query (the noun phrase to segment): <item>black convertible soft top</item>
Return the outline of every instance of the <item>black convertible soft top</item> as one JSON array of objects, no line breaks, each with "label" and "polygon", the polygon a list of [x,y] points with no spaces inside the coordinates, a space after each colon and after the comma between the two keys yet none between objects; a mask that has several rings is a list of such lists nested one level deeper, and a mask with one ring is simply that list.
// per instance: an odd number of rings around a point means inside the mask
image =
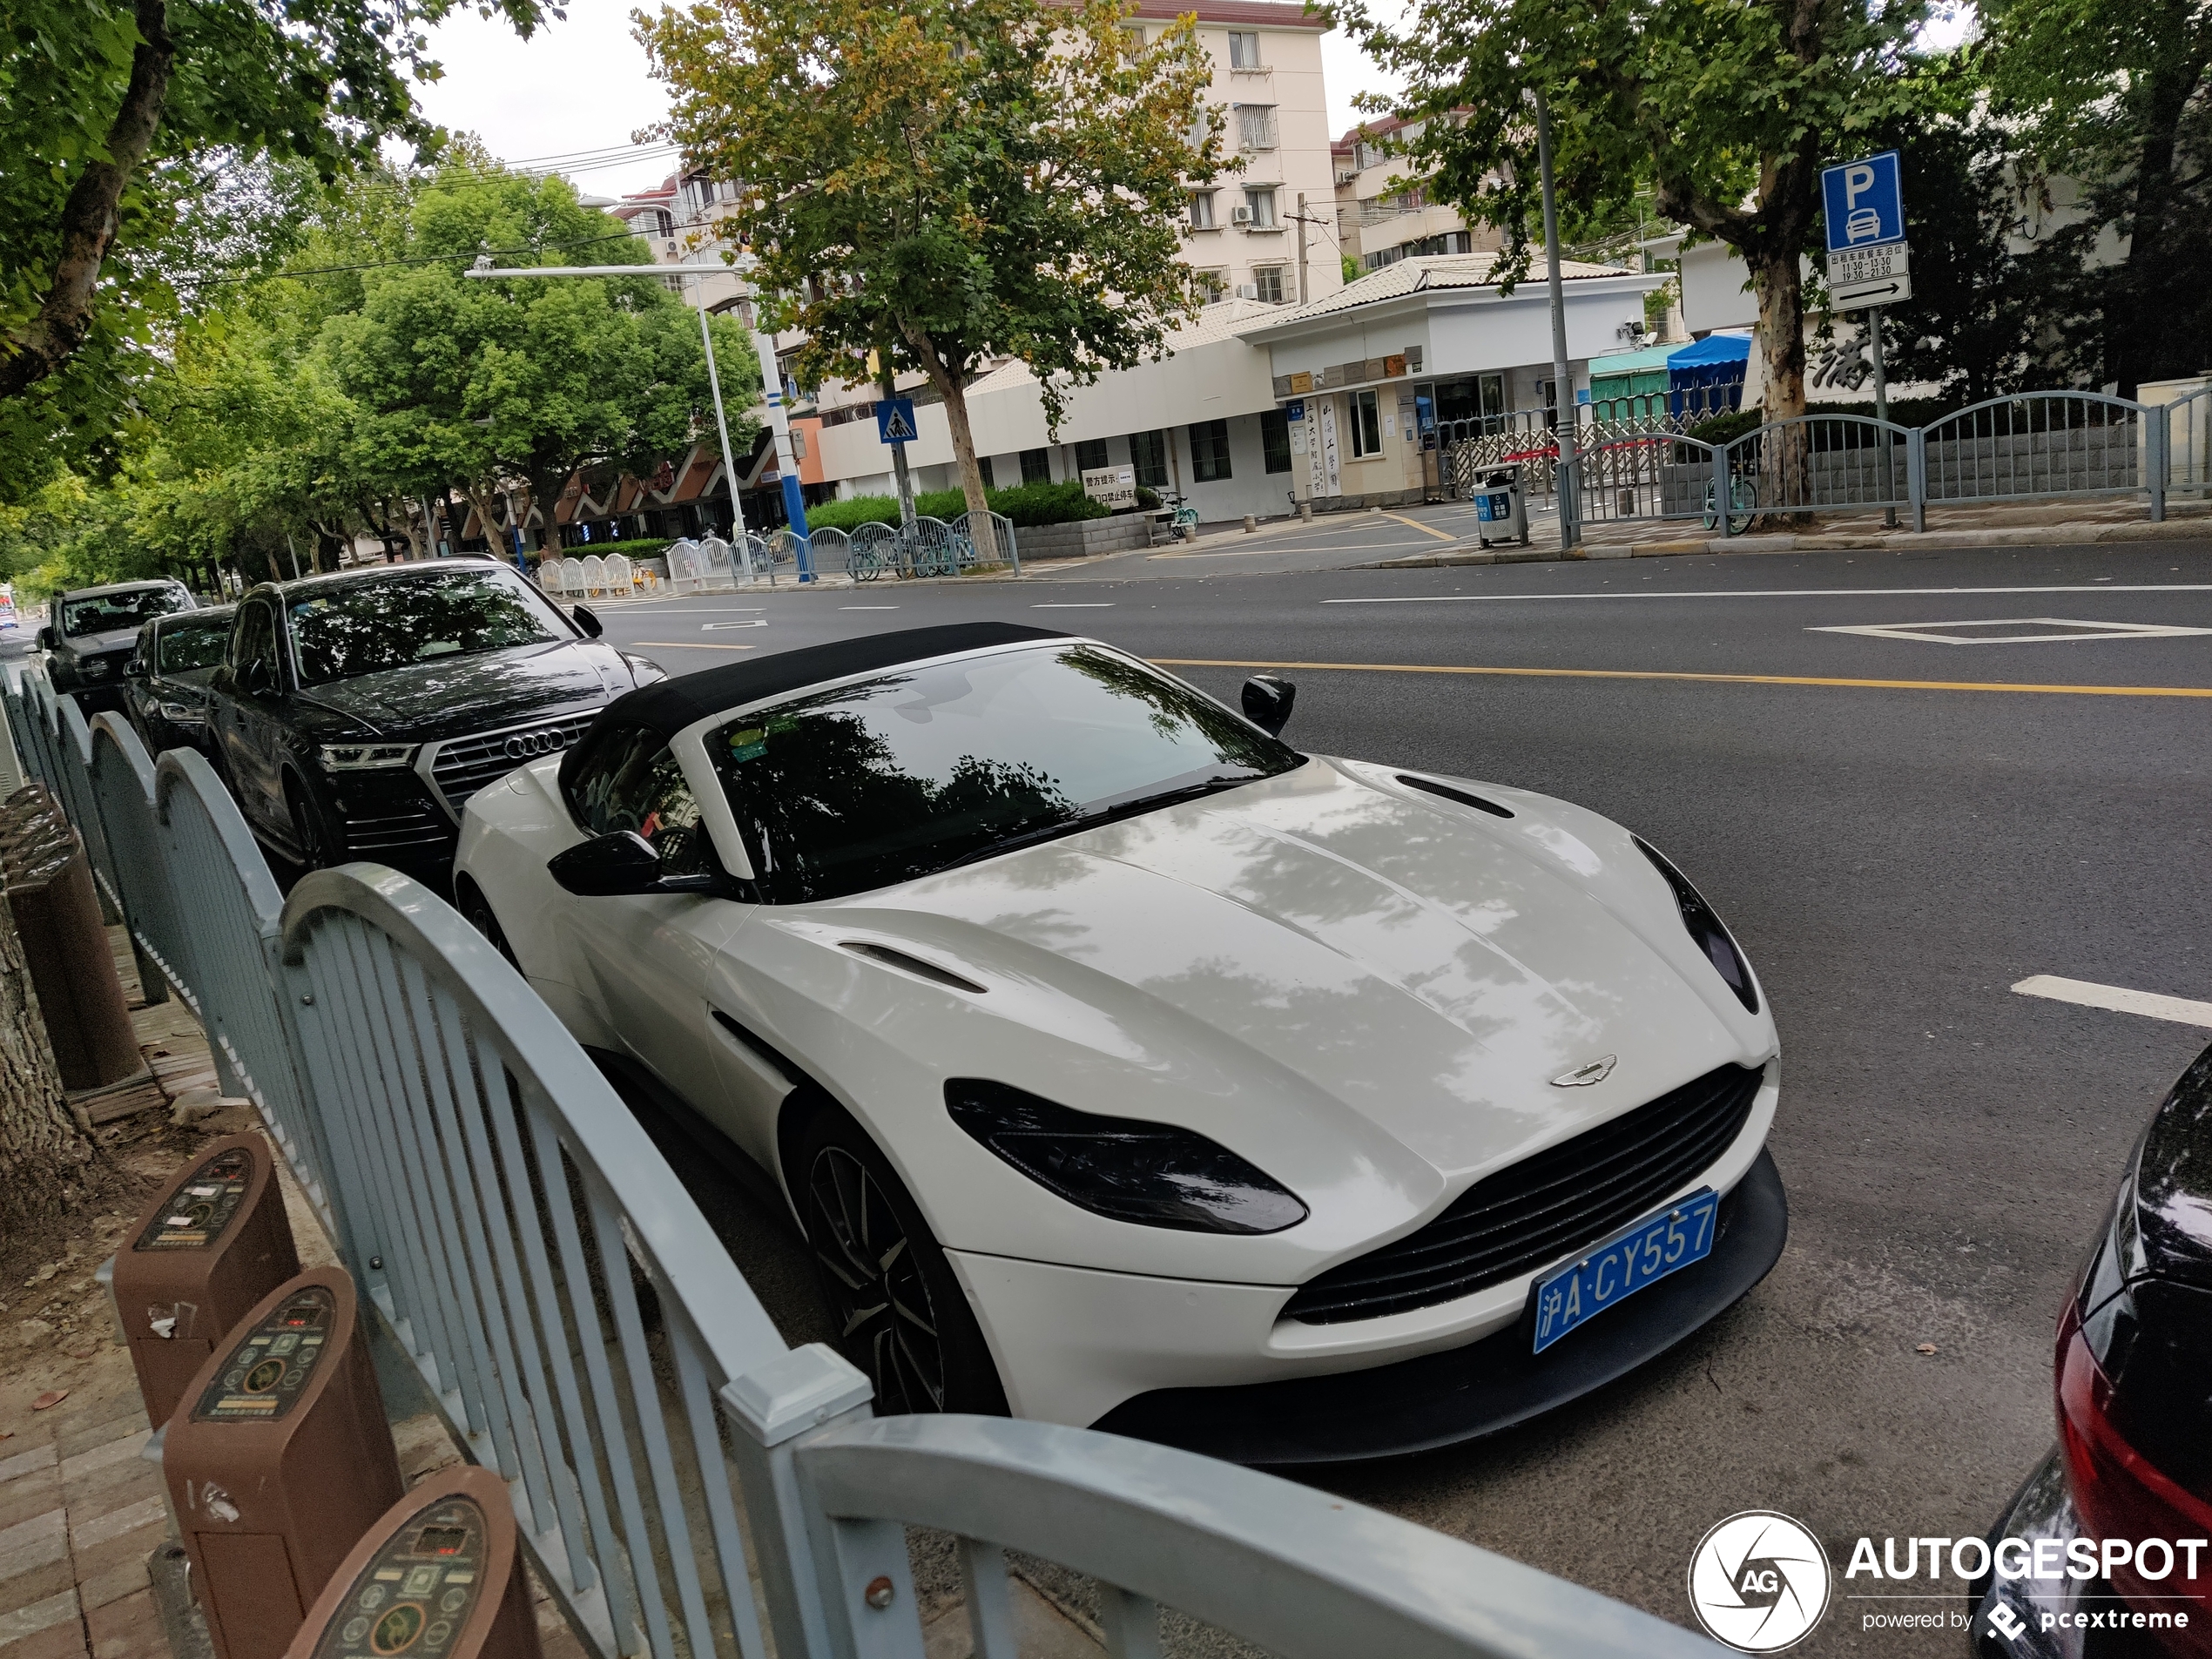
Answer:
[{"label": "black convertible soft top", "polygon": [[891,631],[768,655],[660,682],[626,693],[605,706],[589,733],[563,757],[563,782],[568,783],[568,762],[592,746],[591,735],[612,730],[647,728],[669,738],[702,718],[789,691],[902,664],[1002,645],[1070,638],[1064,631],[1001,622],[975,622]]}]

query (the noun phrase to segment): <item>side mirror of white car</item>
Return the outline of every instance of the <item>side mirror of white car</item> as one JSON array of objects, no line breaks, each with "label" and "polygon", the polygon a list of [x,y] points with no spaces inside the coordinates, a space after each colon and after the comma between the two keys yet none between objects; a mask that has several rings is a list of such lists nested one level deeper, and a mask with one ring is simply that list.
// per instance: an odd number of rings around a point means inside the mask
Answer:
[{"label": "side mirror of white car", "polygon": [[579,896],[610,896],[660,893],[693,893],[720,896],[738,896],[728,877],[714,873],[670,875],[664,873],[659,852],[641,835],[628,830],[599,835],[563,851],[548,861],[547,870],[564,890]]},{"label": "side mirror of white car", "polygon": [[1271,673],[1249,678],[1241,690],[1241,708],[1245,717],[1272,736],[1278,736],[1288,720],[1295,701],[1295,685]]},{"label": "side mirror of white car", "polygon": [[662,879],[660,854],[643,837],[630,830],[600,835],[563,851],[548,861],[548,871],[563,889],[580,896],[605,896],[644,894],[659,889]]}]

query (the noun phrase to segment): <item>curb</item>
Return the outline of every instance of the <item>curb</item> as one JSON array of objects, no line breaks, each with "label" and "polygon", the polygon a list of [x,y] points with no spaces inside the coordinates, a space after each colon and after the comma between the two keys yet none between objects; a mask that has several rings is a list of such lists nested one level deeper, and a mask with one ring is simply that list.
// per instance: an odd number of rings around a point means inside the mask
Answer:
[{"label": "curb", "polygon": [[2090,521],[2052,525],[1858,536],[1844,534],[1773,535],[1702,538],[1615,545],[1586,545],[1574,549],[1486,548],[1464,541],[1426,553],[1341,568],[1382,570],[1713,554],[1757,554],[1844,550],[1912,550],[1956,548],[2073,546],[2209,538],[2212,527],[2198,520],[2186,519],[2160,523],[2097,523]]}]

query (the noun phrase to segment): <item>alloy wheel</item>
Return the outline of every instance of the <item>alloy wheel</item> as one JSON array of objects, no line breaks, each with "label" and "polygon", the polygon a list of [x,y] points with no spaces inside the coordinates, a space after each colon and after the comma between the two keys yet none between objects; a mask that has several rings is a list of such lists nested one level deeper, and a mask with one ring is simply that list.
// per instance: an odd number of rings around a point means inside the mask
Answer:
[{"label": "alloy wheel", "polygon": [[945,1389],[943,1356],[927,1291],[910,1239],[876,1177],[860,1160],[840,1147],[830,1146],[819,1150],[809,1175],[809,1234],[838,1319],[840,1344],[871,1374],[880,1410],[887,1413],[942,1411]]}]

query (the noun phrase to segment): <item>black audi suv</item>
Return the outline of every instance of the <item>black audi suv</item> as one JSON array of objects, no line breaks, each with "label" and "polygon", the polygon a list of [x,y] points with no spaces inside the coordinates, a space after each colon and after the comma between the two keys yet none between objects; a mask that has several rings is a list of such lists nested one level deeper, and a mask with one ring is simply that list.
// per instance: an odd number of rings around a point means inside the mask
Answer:
[{"label": "black audi suv", "polygon": [[1973,1588],[1973,1636],[1980,1659],[2212,1659],[2212,1049],[2206,1049],[2173,1086],[2136,1146],[2105,1231],[2089,1254],[2058,1321],[2054,1383],[2058,1443],[1988,1535],[1993,1568]]},{"label": "black audi suv", "polygon": [[38,631],[37,644],[49,654],[45,669],[55,691],[74,696],[88,720],[96,712],[122,711],[124,668],[133,654],[141,626],[152,617],[195,609],[196,599],[182,583],[169,578],[98,586],[61,594],[51,601],[49,624]]},{"label": "black audi suv", "polygon": [[448,879],[462,810],[470,794],[529,759],[565,747],[614,697],[666,677],[657,664],[601,642],[599,621],[582,607],[564,612],[509,567],[489,559],[433,560],[257,586],[239,601],[225,661],[208,683],[210,752],[255,833],[285,862],[311,869],[361,858],[389,865],[442,887]]}]

